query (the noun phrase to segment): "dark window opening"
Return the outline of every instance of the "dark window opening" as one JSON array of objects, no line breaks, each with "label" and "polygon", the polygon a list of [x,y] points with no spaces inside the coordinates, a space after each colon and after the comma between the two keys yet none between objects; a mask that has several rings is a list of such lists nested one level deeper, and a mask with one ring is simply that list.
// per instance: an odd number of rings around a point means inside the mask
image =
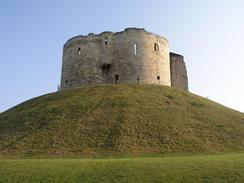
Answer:
[{"label": "dark window opening", "polygon": [[68,81],[68,80],[66,80],[65,82],[67,85]]},{"label": "dark window opening", "polygon": [[139,84],[140,78],[140,76],[137,76],[137,84]]},{"label": "dark window opening", "polygon": [[160,76],[157,76],[157,80],[159,81],[160,80]]},{"label": "dark window opening", "polygon": [[116,79],[115,84],[117,84],[118,83],[119,75],[115,75],[115,81]]},{"label": "dark window opening", "polygon": [[79,46],[78,51],[78,55],[82,54],[81,53],[81,48]]},{"label": "dark window opening", "polygon": [[157,43],[154,43],[154,51],[159,51],[159,47]]},{"label": "dark window opening", "polygon": [[112,68],[111,64],[103,63],[105,64],[102,64],[101,68],[103,72],[103,73],[108,74],[110,70],[111,66]]},{"label": "dark window opening", "polygon": [[105,38],[104,44],[107,45],[108,45],[108,40],[107,39],[109,38],[105,37]]}]

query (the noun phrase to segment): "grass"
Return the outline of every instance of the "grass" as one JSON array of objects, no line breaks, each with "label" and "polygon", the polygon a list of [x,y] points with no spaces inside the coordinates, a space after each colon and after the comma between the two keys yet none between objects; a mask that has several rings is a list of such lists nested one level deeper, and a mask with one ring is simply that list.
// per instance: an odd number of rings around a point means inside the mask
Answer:
[{"label": "grass", "polygon": [[237,154],[207,155],[182,156],[170,157],[139,158],[117,159],[29,159],[7,160],[0,160],[0,182],[8,183],[38,183],[42,182],[49,183],[63,183],[80,183],[84,182],[89,183],[95,183],[104,182],[108,183],[112,182],[141,183],[139,182],[168,183],[190,183],[194,182],[199,183],[229,183],[240,183],[244,182],[244,153]]},{"label": "grass", "polygon": [[[93,182],[127,182],[147,182],[186,183],[190,182],[205,183],[212,182],[221,183],[244,182],[244,114],[188,92],[183,92],[170,87],[151,85],[108,85],[87,87],[72,90],[53,93],[32,99],[14,107],[0,114],[0,183],[5,182],[13,183],[46,182],[58,183]],[[100,159],[83,159],[96,157]]]},{"label": "grass", "polygon": [[85,87],[67,91],[63,91],[49,94],[29,100],[11,109],[0,114],[0,157],[55,157],[53,158],[66,157],[104,157],[128,155],[129,156],[142,156],[146,154],[193,153],[199,152],[203,153],[230,152],[244,151],[244,114],[228,108],[209,100],[187,92],[183,92],[166,86],[146,85],[107,85],[105,86],[99,86]]}]

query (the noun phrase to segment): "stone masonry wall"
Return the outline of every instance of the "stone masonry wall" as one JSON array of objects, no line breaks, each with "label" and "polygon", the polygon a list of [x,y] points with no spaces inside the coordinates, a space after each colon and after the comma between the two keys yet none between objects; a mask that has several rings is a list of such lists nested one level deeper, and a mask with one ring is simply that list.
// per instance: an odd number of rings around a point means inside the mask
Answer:
[{"label": "stone masonry wall", "polygon": [[188,81],[187,72],[184,60],[184,57],[181,55],[176,54],[174,53],[170,53],[170,61],[171,79],[171,86],[179,89],[188,91]]},{"label": "stone masonry wall", "polygon": [[87,36],[79,36],[69,39],[64,46],[63,53],[62,73],[61,80],[61,90],[71,88],[89,85],[101,84],[124,83],[139,83],[164,85],[171,86],[170,64],[168,42],[165,38],[159,36],[145,31],[144,29],[129,28],[117,33],[109,32],[104,32],[98,35],[90,34]]}]

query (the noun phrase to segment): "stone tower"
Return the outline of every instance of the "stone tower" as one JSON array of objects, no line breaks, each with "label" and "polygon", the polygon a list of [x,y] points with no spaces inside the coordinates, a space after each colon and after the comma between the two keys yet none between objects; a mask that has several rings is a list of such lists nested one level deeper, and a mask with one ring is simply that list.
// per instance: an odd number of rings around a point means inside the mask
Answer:
[{"label": "stone tower", "polygon": [[171,81],[171,86],[180,89],[189,91],[188,90],[188,81],[187,72],[183,56],[175,53],[170,53],[170,63]]},{"label": "stone tower", "polygon": [[[126,83],[137,84],[141,83],[148,84],[153,84],[170,86],[173,84],[171,80],[172,76],[170,65],[175,61],[170,60],[169,48],[167,39],[155,34],[145,31],[145,29],[132,28],[128,28],[123,31],[114,33],[112,32],[105,32],[98,34],[90,34],[86,36],[79,36],[69,39],[65,44],[63,50],[63,58],[62,69],[61,84],[60,88],[61,90],[73,88],[90,85]],[[176,69],[172,69],[173,73]]]}]

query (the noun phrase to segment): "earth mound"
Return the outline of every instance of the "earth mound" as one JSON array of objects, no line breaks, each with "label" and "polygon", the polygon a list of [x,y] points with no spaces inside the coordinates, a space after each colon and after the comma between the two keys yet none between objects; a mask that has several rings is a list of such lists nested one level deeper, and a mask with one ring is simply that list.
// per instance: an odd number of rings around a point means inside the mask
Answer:
[{"label": "earth mound", "polygon": [[244,114],[228,108],[202,97],[190,93],[177,90],[166,86],[146,85],[106,85],[100,86],[83,87],[78,89],[56,92],[32,99],[16,106],[0,114],[0,156],[54,157],[73,157],[96,156],[106,156],[128,154],[140,155],[158,153],[215,152],[244,151]]}]

